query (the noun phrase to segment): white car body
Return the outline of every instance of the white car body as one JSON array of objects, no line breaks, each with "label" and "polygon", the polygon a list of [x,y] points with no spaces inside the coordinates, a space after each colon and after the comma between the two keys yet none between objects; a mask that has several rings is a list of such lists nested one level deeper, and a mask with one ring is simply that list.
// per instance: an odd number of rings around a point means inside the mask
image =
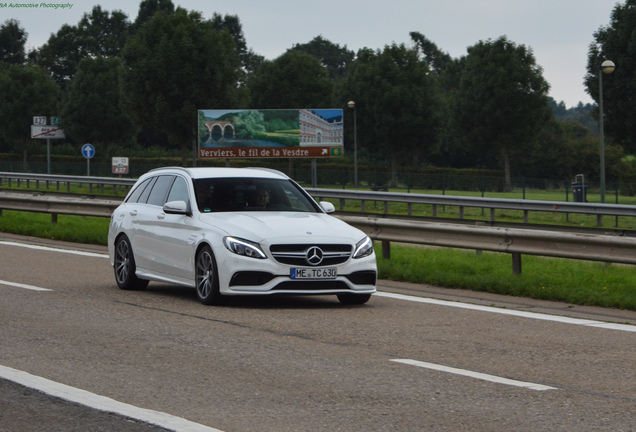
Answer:
[{"label": "white car body", "polygon": [[[271,170],[248,168],[161,168],[141,176],[122,204],[113,212],[108,235],[109,256],[119,286],[124,289],[144,288],[149,280],[168,282],[196,288],[200,300],[207,304],[217,304],[231,295],[293,294],[335,294],[345,304],[363,304],[376,289],[377,268],[372,243],[365,233],[325,213],[334,209],[330,203],[317,204],[302,188],[282,173]],[[264,185],[272,196],[269,207],[261,210],[253,207],[257,185]],[[208,265],[200,254],[204,249],[211,251]],[[284,204],[272,203],[279,198]]]}]

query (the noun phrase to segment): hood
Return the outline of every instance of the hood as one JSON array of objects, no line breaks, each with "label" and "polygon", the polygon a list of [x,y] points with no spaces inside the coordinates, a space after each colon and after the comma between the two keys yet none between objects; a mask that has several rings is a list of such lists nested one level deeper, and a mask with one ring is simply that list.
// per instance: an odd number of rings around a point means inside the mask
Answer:
[{"label": "hood", "polygon": [[364,237],[365,233],[334,217],[321,213],[285,212],[263,212],[241,213],[226,212],[228,213],[208,213],[200,215],[201,221],[224,231],[229,235],[234,236],[261,243],[268,243],[273,240],[278,243],[284,241],[319,243],[324,242],[339,242],[356,243]]}]

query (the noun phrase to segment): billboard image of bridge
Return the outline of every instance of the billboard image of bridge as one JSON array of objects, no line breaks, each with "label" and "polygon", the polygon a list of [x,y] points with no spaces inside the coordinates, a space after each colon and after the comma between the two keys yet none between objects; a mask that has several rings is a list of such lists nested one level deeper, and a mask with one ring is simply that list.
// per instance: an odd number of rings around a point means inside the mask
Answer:
[{"label": "billboard image of bridge", "polygon": [[313,158],[343,156],[343,113],[341,109],[261,110],[252,110],[230,109],[224,110],[208,109],[198,111],[199,158],[301,158],[306,157]]}]

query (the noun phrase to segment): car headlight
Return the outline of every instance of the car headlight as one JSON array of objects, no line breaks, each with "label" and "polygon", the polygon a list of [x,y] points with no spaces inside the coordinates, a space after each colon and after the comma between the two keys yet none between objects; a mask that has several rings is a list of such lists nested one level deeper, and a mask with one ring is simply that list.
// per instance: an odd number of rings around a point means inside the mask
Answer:
[{"label": "car headlight", "polygon": [[361,258],[371,255],[373,252],[373,244],[371,239],[367,236],[357,243],[353,256],[354,259]]},{"label": "car headlight", "polygon": [[267,257],[263,251],[258,243],[253,242],[243,239],[228,236],[223,239],[224,244],[228,250],[239,255],[253,258],[262,259],[266,259]]}]

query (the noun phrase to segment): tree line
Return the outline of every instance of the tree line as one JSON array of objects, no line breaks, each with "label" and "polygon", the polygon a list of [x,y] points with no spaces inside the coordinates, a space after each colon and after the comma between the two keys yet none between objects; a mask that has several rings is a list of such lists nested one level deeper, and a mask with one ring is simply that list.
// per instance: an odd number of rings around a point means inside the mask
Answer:
[{"label": "tree line", "polygon": [[[391,43],[379,49],[364,48],[354,52],[319,35],[307,43],[295,43],[278,58],[269,61],[249,48],[238,16],[214,13],[207,19],[202,12],[175,7],[171,0],[142,0],[134,22],[121,11],[108,11],[97,5],[75,25],[65,24],[40,47],[26,53],[27,34],[18,21],[9,19],[0,28],[0,137],[0,153],[25,155],[35,145],[28,134],[33,115],[61,115],[69,147],[93,142],[106,156],[124,149],[160,149],[185,154],[192,150],[197,136],[197,110],[231,108],[258,109],[339,108],[345,110],[345,157],[353,157],[353,110],[347,107],[349,101],[355,101],[359,161],[373,166],[390,168],[392,172],[432,167],[501,169],[506,177],[569,178],[584,172],[588,178],[599,178],[599,153],[595,106],[582,104],[570,109],[548,97],[549,86],[531,48],[511,41],[505,36],[474,43],[461,58],[453,58],[419,32],[410,32],[411,45]],[[593,34],[584,82],[591,97],[598,101],[600,63],[609,57],[618,65],[614,74],[605,78],[604,93],[607,177],[610,181],[635,175],[631,154],[636,152],[636,122],[630,112],[636,98],[635,62],[630,46],[636,20],[636,0],[615,5],[610,23]]]}]

